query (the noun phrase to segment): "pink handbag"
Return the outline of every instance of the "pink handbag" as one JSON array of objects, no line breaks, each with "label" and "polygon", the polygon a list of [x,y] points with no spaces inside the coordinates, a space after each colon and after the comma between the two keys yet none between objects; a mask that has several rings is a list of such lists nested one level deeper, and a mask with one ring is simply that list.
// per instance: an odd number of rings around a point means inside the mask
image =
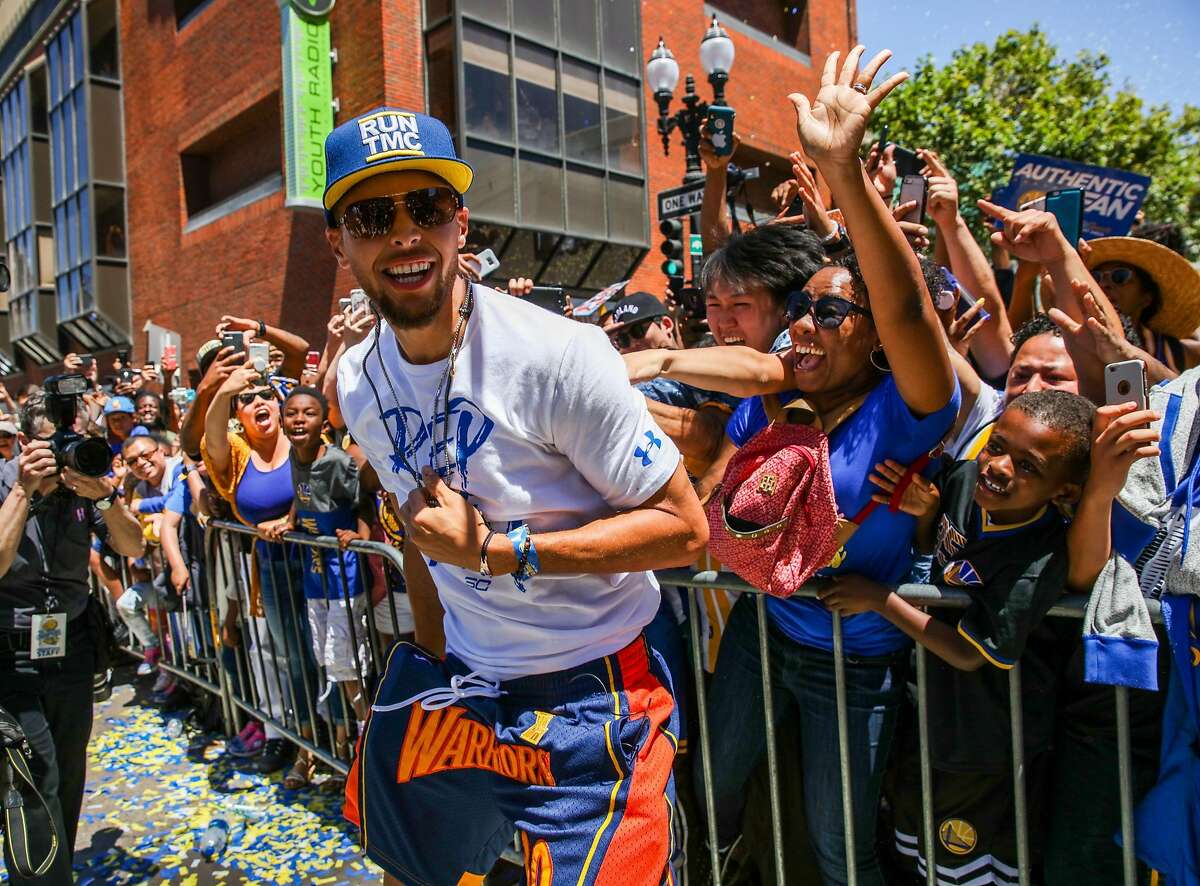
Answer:
[{"label": "pink handbag", "polygon": [[710,531],[710,551],[722,564],[754,586],[776,597],[787,597],[795,593],[808,578],[831,562],[838,548],[839,515],[835,500],[826,434],[810,425],[775,422],[754,436],[730,460],[722,482],[713,493],[706,508]]}]

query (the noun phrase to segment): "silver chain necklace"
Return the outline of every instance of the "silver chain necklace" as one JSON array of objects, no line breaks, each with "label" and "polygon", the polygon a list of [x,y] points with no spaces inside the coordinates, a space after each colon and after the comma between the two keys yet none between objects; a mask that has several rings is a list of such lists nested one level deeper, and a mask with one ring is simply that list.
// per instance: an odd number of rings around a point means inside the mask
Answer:
[{"label": "silver chain necklace", "polygon": [[[430,466],[449,484],[453,472],[457,467],[456,453],[450,449],[449,417],[450,408],[450,390],[453,381],[455,363],[465,337],[465,327],[474,305],[474,283],[469,281],[466,296],[458,311],[459,318],[452,336],[451,345],[446,364],[434,394],[432,412],[429,426],[432,451]],[[389,373],[384,365],[380,351],[380,365],[397,411],[397,421],[403,421],[403,411]],[[412,476],[418,487],[423,485],[419,472],[408,460],[406,453],[396,446],[397,452],[405,468]],[[439,400],[442,401],[442,433],[440,446],[436,436]]]}]

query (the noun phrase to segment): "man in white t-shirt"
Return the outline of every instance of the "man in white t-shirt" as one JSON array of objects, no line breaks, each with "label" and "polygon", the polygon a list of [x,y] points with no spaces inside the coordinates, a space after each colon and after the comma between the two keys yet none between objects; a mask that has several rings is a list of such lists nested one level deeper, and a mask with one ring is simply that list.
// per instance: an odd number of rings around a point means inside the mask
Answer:
[{"label": "man in white t-shirt", "polygon": [[438,659],[406,644],[391,653],[347,790],[347,817],[359,824],[366,852],[396,883],[469,883],[487,873],[516,829],[524,845],[528,883],[667,882],[674,790],[670,775],[677,733],[668,673],[641,634],[660,602],[652,568],[691,563],[707,541],[706,521],[673,444],[656,425],[603,332],[459,277],[458,250],[465,245],[468,214],[462,199],[473,177],[440,120],[383,107],[340,125],[326,140],[328,238],[340,265],[353,272],[381,319],[368,338],[343,354],[337,373],[338,399],[347,426],[395,500],[445,609],[446,658]]}]

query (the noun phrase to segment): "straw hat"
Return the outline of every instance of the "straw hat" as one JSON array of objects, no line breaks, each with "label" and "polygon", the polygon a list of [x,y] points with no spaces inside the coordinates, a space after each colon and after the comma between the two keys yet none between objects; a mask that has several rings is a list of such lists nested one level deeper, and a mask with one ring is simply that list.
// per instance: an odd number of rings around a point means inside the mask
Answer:
[{"label": "straw hat", "polygon": [[1200,271],[1184,258],[1172,250],[1154,241],[1132,237],[1105,237],[1088,241],[1092,251],[1085,261],[1089,270],[1107,262],[1119,262],[1141,269],[1156,283],[1161,296],[1161,308],[1146,321],[1149,329],[1181,339],[1191,337],[1200,325]]}]

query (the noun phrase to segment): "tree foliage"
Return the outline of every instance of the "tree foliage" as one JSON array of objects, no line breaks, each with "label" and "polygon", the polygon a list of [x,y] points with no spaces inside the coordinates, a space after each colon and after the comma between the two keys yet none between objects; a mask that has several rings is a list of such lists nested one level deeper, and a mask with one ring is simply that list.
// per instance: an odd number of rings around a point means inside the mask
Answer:
[{"label": "tree foliage", "polygon": [[[1148,220],[1177,222],[1185,228],[1194,260],[1200,243],[1200,108],[1186,105],[1177,117],[1165,106],[1149,106],[1127,89],[1113,89],[1105,54],[1082,52],[1074,61],[1062,59],[1044,34],[1036,27],[1028,32],[1008,31],[990,45],[979,43],[956,50],[948,64],[936,68],[931,55],[921,59],[909,80],[883,102],[871,123],[889,125],[889,139],[912,149],[936,149],[959,180],[963,213],[973,223],[979,218],[973,202],[1008,183],[1015,153],[1029,152],[1141,173],[1153,179],[1144,208]],[[982,236],[982,226],[971,225]]]}]

